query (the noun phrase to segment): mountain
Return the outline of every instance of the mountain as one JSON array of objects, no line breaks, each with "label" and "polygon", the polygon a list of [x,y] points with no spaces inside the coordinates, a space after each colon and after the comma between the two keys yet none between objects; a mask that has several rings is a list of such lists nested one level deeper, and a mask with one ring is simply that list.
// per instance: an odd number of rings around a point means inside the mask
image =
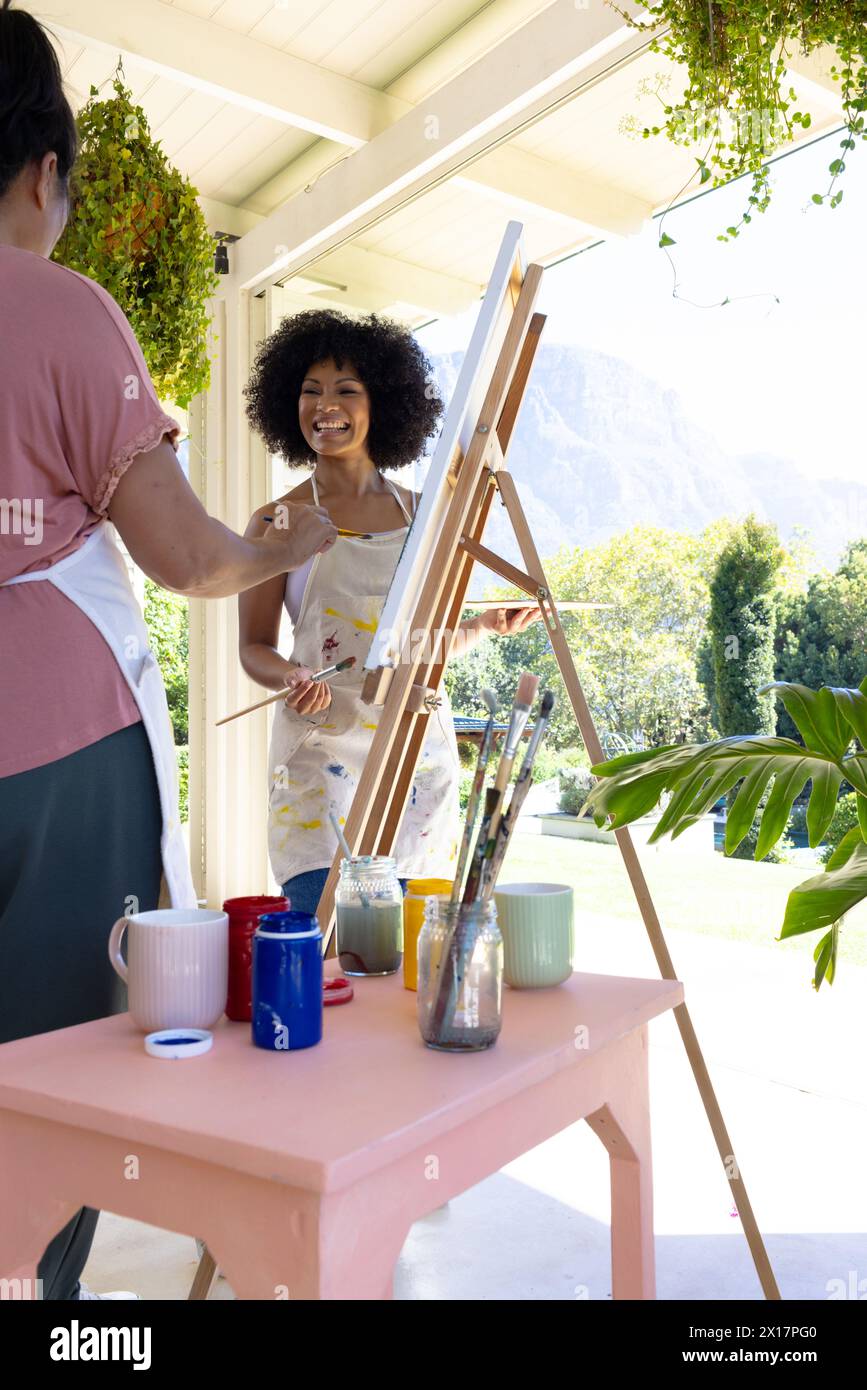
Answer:
[{"label": "mountain", "polygon": [[[560,545],[591,546],[639,523],[695,534],[722,516],[743,516],[750,512],[777,525],[782,542],[791,541],[795,526],[807,528],[818,566],[835,568],[846,543],[867,532],[867,485],[840,479],[812,481],[792,460],[763,453],[732,455],[723,450],[708,429],[691,418],[679,396],[619,358],[569,345],[544,345],[537,355],[509,452],[509,461],[541,556],[552,554]],[[517,564],[521,561],[504,511],[495,504],[486,533],[486,544]],[[431,359],[441,392],[448,400],[464,354],[438,354]],[[481,591],[481,575],[475,574],[472,591]]]}]

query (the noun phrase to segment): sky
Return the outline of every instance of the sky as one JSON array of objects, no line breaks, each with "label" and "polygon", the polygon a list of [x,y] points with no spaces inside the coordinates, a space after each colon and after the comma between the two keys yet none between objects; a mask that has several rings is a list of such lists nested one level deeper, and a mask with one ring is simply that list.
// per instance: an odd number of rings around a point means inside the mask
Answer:
[{"label": "sky", "polygon": [[[713,433],[723,449],[735,453],[771,452],[818,476],[867,479],[867,447],[862,402],[866,390],[864,333],[867,322],[867,142],[858,142],[837,185],[845,194],[837,208],[812,204],[811,193],[825,191],[843,134],[837,132],[773,163],[773,198],[767,212],[756,215],[736,240],[720,243],[715,236],[740,217],[750,189],[746,179],[713,191],[667,214],[663,230],[677,242],[669,250],[676,272],[659,246],[660,220],[655,218],[640,235],[603,243],[546,270],[538,308],[548,315],[543,341],[575,344],[620,357],[681,395],[687,411]],[[428,352],[459,350],[467,345],[476,308],[457,319],[442,320],[420,331],[419,338]],[[679,298],[671,292],[676,277]]]}]

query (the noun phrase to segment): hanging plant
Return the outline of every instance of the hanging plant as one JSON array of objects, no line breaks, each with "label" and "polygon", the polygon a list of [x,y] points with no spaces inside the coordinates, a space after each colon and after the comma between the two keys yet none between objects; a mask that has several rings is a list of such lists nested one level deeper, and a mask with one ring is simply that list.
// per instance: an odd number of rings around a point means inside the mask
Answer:
[{"label": "hanging plant", "polygon": [[216,286],[213,244],[193,186],[168,162],[158,142],[152,139],[145,114],[122,83],[119,69],[113,84],[114,96],[102,101],[95,86],[77,118],[81,149],[71,183],[72,206],[67,226],[53,254],[57,261],[96,280],[115,298],[132,326],[159,396],[185,408],[193,396],[208,387],[210,373],[207,353],[208,301]]},{"label": "hanging plant", "polygon": [[[696,173],[701,184],[719,185],[748,172],[752,177],[748,203],[739,223],[728,227],[717,239],[727,241],[769,204],[771,194],[767,166],[768,158],[800,128],[810,128],[810,111],[795,109],[797,94],[790,84],[786,61],[796,52],[806,55],[826,45],[834,49],[838,58],[830,73],[839,84],[846,136],[840,143],[843,154],[829,164],[830,181],[823,192],[812,193],[813,203],[837,206],[844,193],[835,187],[857,138],[866,138],[865,115],[867,108],[867,0],[692,0],[638,0],[650,17],[649,22],[635,20],[608,0],[631,26],[647,33],[666,27],[650,44],[650,49],[687,68],[687,86],[679,106],[665,103],[666,78],[642,86],[642,92],[659,98],[664,119],[657,125],[641,126],[635,117],[626,117],[620,128],[644,138],[662,134],[677,145],[704,144]],[[672,239],[664,235],[659,244],[672,245]]]}]

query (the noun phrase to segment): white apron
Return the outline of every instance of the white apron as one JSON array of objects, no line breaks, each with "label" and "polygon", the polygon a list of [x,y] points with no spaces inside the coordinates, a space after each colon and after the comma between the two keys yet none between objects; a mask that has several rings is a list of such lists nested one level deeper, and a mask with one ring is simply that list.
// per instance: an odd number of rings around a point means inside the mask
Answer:
[{"label": "white apron", "polygon": [[176,754],[165,691],[157,660],[151,650],[146,625],[122,556],[103,522],[77,551],[44,570],[23,574],[6,581],[3,587],[30,582],[50,582],[87,615],[106,641],[113,654],[140,711],[152,753],[159,792],[162,816],[161,849],[164,875],[173,908],[191,908],[198,905],[180,822]]},{"label": "white apron", "polygon": [[[269,851],[274,875],[280,885],[299,873],[329,867],[337,847],[328,812],[345,823],[381,710],[362,701],[363,667],[407,532],[405,526],[367,539],[340,536],[329,550],[314,557],[294,630],[293,661],[316,670],[354,655],[356,666],[329,679],[333,700],[328,709],[306,717],[278,702],[272,726],[270,761]],[[439,707],[430,715],[406,810],[392,853],[400,876],[453,876],[460,828],[458,802],[459,760],[451,708],[446,691],[441,687]],[[407,517],[396,488],[386,480]],[[313,477],[314,500],[318,506],[318,491]]]}]

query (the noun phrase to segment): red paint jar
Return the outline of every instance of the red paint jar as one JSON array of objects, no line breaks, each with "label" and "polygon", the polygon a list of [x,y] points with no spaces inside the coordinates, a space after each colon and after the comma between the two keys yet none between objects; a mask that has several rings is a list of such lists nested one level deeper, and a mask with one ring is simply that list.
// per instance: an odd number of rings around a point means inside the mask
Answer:
[{"label": "red paint jar", "polygon": [[290,911],[290,900],[284,896],[269,896],[263,895],[228,899],[222,905],[229,918],[229,960],[226,1014],[233,1021],[251,1022],[251,1003],[252,983],[251,979],[253,935],[262,914]]}]

